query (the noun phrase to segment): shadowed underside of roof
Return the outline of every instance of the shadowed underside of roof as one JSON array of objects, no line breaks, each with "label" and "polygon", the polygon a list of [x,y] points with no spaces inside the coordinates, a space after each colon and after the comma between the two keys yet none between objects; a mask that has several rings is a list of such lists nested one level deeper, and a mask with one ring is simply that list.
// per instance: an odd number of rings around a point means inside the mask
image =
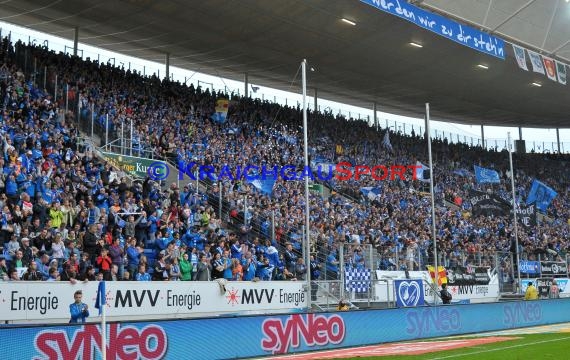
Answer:
[{"label": "shadowed underside of roof", "polygon": [[[567,119],[570,112],[570,87],[549,80],[544,76],[519,69],[509,44],[504,61],[467,48],[357,1],[297,0],[278,1],[234,0],[183,1],[179,0],[104,0],[95,2],[84,0],[13,0],[0,3],[0,19],[40,31],[72,39],[75,27],[79,28],[79,42],[150,60],[163,61],[166,53],[170,53],[170,65],[238,80],[247,72],[251,83],[287,90],[303,58],[318,71],[309,73],[308,86],[318,89],[319,97],[369,108],[376,102],[379,110],[408,116],[423,117],[426,102],[430,102],[432,119],[470,124],[534,127],[569,127]],[[530,48],[541,49],[563,61],[570,56],[568,17],[570,8],[564,0],[541,1],[513,0],[425,0],[419,6],[456,17],[517,41]],[[340,21],[343,17],[356,21],[356,27]],[[408,46],[411,41],[422,43],[421,49]],[[537,80],[544,85],[539,88],[529,85]],[[480,63],[487,65],[489,70],[477,68]]]}]

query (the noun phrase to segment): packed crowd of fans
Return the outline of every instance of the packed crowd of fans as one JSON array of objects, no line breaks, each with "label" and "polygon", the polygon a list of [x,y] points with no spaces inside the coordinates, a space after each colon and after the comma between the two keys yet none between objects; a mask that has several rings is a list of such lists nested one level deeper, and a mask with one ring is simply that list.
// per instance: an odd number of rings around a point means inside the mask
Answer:
[{"label": "packed crowd of fans", "polygon": [[[108,116],[110,139],[119,139],[121,124],[133,122],[133,155],[148,155],[167,160],[184,169],[189,162],[213,166],[216,174],[225,164],[234,169],[248,165],[273,167],[290,164],[303,171],[301,109],[248,98],[231,97],[227,122],[212,121],[216,100],[228,96],[118,68],[18,43],[14,45],[2,40],[0,77],[2,106],[1,130],[0,189],[1,226],[0,241],[5,256],[0,261],[0,278],[14,280],[80,281],[101,278],[112,280],[246,280],[305,279],[308,274],[313,278],[338,279],[342,253],[346,264],[357,268],[420,269],[434,257],[430,231],[430,202],[422,183],[407,177],[379,183],[368,176],[343,182],[332,179],[323,182],[327,193],[310,193],[311,262],[307,268],[301,253],[305,203],[303,182],[278,179],[269,195],[244,179],[209,180],[197,188],[187,176],[181,183],[162,186],[148,178],[141,182],[117,177],[114,169],[80,144],[75,112],[64,113],[63,99],[77,99],[85,115],[93,106],[98,126],[105,126]],[[495,253],[514,253],[513,224],[509,217],[469,217],[468,189],[492,191],[508,199],[510,188],[507,153],[450,143],[445,138],[433,140],[438,248],[446,265],[469,263],[494,266]],[[325,113],[309,113],[310,159],[371,165],[414,164],[427,158],[425,137],[390,132],[390,147],[383,140],[386,129],[375,129],[366,122]],[[533,178],[540,178],[559,192],[549,210],[549,219],[530,229],[519,229],[520,250],[525,259],[539,256],[564,261],[568,250],[569,180],[565,155],[526,155],[515,157],[518,202],[525,200]],[[59,81],[72,86],[66,94],[59,85],[58,101],[22,70],[17,57],[24,51],[49,70],[48,82]],[[502,174],[501,184],[487,187],[477,184],[469,170],[474,164],[496,169]],[[362,251],[369,246],[376,250],[378,263],[372,265]],[[362,187],[381,188],[376,198],[362,197]],[[215,205],[221,189],[224,207],[221,220]],[[446,206],[444,199],[452,199],[459,207]],[[268,231],[274,217],[275,237]],[[512,266],[506,260],[502,268]]]}]

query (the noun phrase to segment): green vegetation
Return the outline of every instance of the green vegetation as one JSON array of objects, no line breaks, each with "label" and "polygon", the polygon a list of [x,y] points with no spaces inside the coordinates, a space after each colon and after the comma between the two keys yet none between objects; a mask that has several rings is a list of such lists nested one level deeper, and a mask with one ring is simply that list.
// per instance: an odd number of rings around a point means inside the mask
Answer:
[{"label": "green vegetation", "polygon": [[[452,359],[467,360],[509,360],[550,359],[561,360],[570,358],[570,333],[552,333],[549,334],[515,335],[516,339],[494,343],[458,349],[428,353],[422,355],[404,356],[359,357],[349,359],[360,360],[368,359],[389,360],[405,360],[409,359],[426,360]],[[442,341],[439,339],[433,341]]]}]

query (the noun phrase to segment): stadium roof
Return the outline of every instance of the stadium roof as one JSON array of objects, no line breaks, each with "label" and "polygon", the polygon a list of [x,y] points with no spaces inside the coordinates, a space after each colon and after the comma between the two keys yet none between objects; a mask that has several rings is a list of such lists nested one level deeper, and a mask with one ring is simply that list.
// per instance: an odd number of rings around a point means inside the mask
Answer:
[{"label": "stadium roof", "polygon": [[[503,60],[467,48],[358,1],[302,0],[273,1],[261,0],[215,0],[201,1],[163,0],[103,0],[95,2],[86,0],[10,0],[1,2],[2,20],[72,39],[75,26],[79,27],[79,41],[148,60],[161,60],[169,52],[171,65],[238,80],[248,71],[250,83],[288,90],[301,60],[305,57],[316,71],[309,73],[309,88],[318,88],[319,97],[369,108],[376,102],[380,111],[422,117],[426,102],[430,102],[432,119],[459,123],[532,127],[569,127],[567,119],[570,113],[570,87],[549,80],[546,76],[519,69],[510,45],[506,45],[507,59]],[[563,0],[544,1],[538,0],[417,0],[418,5],[472,23],[510,41],[518,42],[529,48],[542,50],[561,60],[570,59],[570,5]],[[342,22],[341,17],[354,21],[355,26]],[[421,43],[423,48],[410,47],[409,42]],[[541,83],[541,87],[531,86],[533,82]],[[483,70],[478,63],[489,67]],[[299,84],[292,90],[299,91]]]}]

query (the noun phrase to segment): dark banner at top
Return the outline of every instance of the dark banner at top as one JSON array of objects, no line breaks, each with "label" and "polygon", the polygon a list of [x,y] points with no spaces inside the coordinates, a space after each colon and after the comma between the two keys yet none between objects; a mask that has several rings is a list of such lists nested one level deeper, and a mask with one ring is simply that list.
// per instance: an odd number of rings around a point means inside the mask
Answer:
[{"label": "dark banner at top", "polygon": [[469,285],[489,285],[490,281],[490,278],[488,274],[488,268],[479,266],[469,266],[465,267],[461,266],[458,266],[452,269],[447,269],[447,274],[448,286]]},{"label": "dark banner at top", "polygon": [[566,276],[567,274],[567,264],[564,262],[542,261],[541,262],[541,273],[543,276],[545,275],[560,276]]},{"label": "dark banner at top", "polygon": [[485,216],[505,216],[509,214],[510,204],[498,196],[497,195],[473,190],[469,191],[470,198],[469,200],[471,204],[472,208],[473,215],[476,216],[482,215]]}]

